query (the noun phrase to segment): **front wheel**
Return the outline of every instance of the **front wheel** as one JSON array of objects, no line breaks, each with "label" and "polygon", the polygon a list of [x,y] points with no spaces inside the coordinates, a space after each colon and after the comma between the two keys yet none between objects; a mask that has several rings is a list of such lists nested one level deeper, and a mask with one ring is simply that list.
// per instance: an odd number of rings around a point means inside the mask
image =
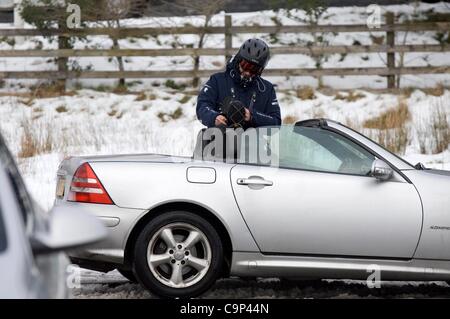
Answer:
[{"label": "front wheel", "polygon": [[209,289],[220,275],[223,263],[223,247],[219,235],[212,225],[204,219],[192,213],[184,211],[172,211],[158,216],[149,222],[138,237],[135,247],[134,258],[135,273],[139,281],[149,290],[160,297],[177,298],[195,297]]}]

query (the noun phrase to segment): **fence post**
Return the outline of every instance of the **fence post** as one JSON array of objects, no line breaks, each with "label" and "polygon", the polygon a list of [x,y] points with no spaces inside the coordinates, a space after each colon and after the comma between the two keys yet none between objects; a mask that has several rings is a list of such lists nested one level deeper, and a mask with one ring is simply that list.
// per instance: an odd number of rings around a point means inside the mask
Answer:
[{"label": "fence post", "polygon": [[232,23],[232,19],[231,15],[225,15],[225,51],[226,49],[225,58],[225,62],[226,64],[231,57],[231,56],[228,52],[228,50],[232,49],[232,35],[231,31]]},{"label": "fence post", "polygon": [[[57,82],[57,86],[63,91],[65,91],[66,87],[66,83],[68,67],[67,62],[68,64],[68,58],[66,57],[59,57],[58,56],[57,61],[58,70],[60,74],[64,74],[64,78],[58,78]],[[63,36],[58,36],[58,50],[70,48],[69,47],[69,41],[67,37]],[[60,31],[63,28],[60,22],[59,27]]]},{"label": "fence post", "polygon": [[[58,70],[59,72],[64,74],[64,78],[59,78],[57,82],[58,87],[63,91],[65,91],[66,86],[66,82],[67,70],[68,70],[67,66],[68,58],[64,57],[58,57],[57,60]],[[68,40],[66,37],[58,36],[58,48],[59,50],[68,48]]]},{"label": "fence post", "polygon": [[[387,31],[386,34],[386,43],[389,48],[394,48],[395,44],[395,32],[393,31]],[[391,70],[395,68],[395,53],[393,52],[388,52],[387,55],[387,66],[388,70]],[[391,89],[395,88],[395,75],[388,75],[387,78],[387,85],[388,89]],[[392,12],[386,12],[386,24],[389,25],[394,25],[394,13]]]}]

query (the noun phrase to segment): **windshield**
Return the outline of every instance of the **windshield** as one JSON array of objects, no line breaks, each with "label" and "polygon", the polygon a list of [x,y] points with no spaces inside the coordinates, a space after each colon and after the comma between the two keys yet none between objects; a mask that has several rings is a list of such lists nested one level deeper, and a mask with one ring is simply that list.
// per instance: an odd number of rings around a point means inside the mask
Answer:
[{"label": "windshield", "polygon": [[357,133],[358,135],[371,142],[382,148],[384,150],[388,152],[406,164],[412,168],[410,169],[415,169],[415,166],[407,161],[403,158],[389,150],[387,148],[373,140],[359,132],[349,127],[345,126],[345,127],[353,132]]}]

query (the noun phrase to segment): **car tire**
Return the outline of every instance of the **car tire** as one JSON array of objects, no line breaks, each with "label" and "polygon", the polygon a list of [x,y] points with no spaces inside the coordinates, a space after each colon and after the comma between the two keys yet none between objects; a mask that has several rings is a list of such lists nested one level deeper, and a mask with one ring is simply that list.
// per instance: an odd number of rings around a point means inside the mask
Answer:
[{"label": "car tire", "polygon": [[128,280],[133,283],[138,283],[138,282],[132,270],[128,270],[117,268],[117,271],[124,277]]},{"label": "car tire", "polygon": [[152,293],[162,298],[187,298],[197,296],[207,291],[221,274],[224,260],[223,247],[220,237],[214,227],[202,217],[187,211],[169,211],[154,218],[144,227],[137,239],[134,252],[134,272],[139,282]]}]

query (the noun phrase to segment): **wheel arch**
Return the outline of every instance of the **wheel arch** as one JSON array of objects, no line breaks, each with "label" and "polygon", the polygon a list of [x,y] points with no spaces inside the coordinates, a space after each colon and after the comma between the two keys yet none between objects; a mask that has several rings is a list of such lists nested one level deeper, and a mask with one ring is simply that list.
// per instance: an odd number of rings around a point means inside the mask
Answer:
[{"label": "wheel arch", "polygon": [[176,202],[171,202],[162,204],[152,208],[140,218],[131,231],[126,242],[124,254],[124,261],[126,265],[132,265],[135,243],[137,238],[145,226],[154,218],[166,212],[178,210],[187,211],[203,218],[209,222],[217,231],[222,241],[224,248],[224,257],[225,261],[222,274],[225,277],[229,276],[231,265],[233,248],[231,238],[228,231],[221,220],[209,209],[195,203],[178,201]]}]

